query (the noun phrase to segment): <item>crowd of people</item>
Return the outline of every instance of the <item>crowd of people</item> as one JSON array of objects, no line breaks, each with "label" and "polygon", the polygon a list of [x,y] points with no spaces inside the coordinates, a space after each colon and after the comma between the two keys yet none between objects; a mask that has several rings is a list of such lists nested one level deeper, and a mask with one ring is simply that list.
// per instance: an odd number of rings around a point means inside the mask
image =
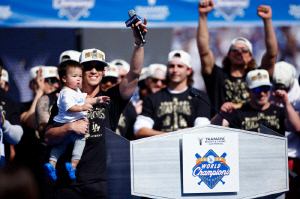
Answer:
[{"label": "crowd of people", "polygon": [[[3,68],[4,63],[0,59],[0,68],[2,72],[0,85],[1,135],[4,141],[0,145],[1,167],[23,166],[33,175],[40,198],[107,198],[105,143],[104,132],[106,127],[129,140],[139,139],[188,128],[210,124],[259,132],[261,124],[288,138],[289,168],[300,175],[300,135],[300,88],[295,67],[287,62],[277,62],[278,44],[272,22],[272,10],[270,6],[260,5],[257,9],[257,15],[264,21],[264,36],[265,52],[258,67],[253,55],[253,45],[246,37],[232,38],[221,66],[216,65],[216,58],[211,47],[207,16],[214,8],[213,0],[199,1],[199,21],[196,40],[201,63],[201,73],[206,91],[196,90],[204,100],[221,112],[227,119],[218,114],[199,98],[190,96],[189,91],[194,88],[192,56],[184,50],[173,50],[166,57],[166,63],[155,63],[143,68],[144,45],[133,28],[134,48],[130,63],[118,58],[108,63],[105,59],[105,53],[97,48],[85,49],[81,52],[70,50],[62,52],[57,66],[36,66],[31,69],[29,86],[34,94],[33,101],[17,104],[6,95],[9,88],[9,74]],[[290,191],[284,196],[288,198],[297,198],[300,188],[299,179],[290,180]],[[147,32],[146,25],[148,20],[144,19],[144,23],[141,21],[137,22],[144,36]],[[2,172],[0,178],[6,174]]]}]

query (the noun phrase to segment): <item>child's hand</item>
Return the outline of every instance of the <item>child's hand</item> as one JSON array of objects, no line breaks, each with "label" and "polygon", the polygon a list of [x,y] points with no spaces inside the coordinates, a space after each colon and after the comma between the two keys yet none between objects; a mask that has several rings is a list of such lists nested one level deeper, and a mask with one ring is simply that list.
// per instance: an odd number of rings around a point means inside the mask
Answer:
[{"label": "child's hand", "polygon": [[99,103],[107,103],[107,105],[110,100],[110,97],[106,96],[99,96],[101,97],[97,97],[96,102]]},{"label": "child's hand", "polygon": [[91,104],[87,103],[86,102],[83,106],[82,104],[82,111],[91,111],[93,107]]}]

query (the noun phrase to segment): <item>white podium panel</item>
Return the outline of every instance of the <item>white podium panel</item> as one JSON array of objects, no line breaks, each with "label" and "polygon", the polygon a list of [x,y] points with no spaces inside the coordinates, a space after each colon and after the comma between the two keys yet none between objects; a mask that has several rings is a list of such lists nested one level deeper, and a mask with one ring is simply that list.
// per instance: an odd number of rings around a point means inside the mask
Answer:
[{"label": "white podium panel", "polygon": [[182,144],[183,184],[183,194],[194,193],[206,193],[229,192],[239,192],[239,167],[238,144],[238,132],[228,133],[224,132],[222,133],[215,133],[212,135],[211,133],[191,134],[183,134]]},{"label": "white podium panel", "polygon": [[[142,139],[130,142],[131,180],[131,194],[137,196],[142,196],[152,198],[233,198],[255,198],[288,191],[288,176],[287,153],[287,139],[283,137],[272,135],[210,125],[200,127],[196,127],[165,134]],[[222,183],[220,182],[215,186],[220,186],[221,193],[185,193],[183,190],[183,154],[182,143],[183,135],[220,134],[227,134],[234,133],[238,133],[238,147],[239,181],[238,192],[222,192]]]}]

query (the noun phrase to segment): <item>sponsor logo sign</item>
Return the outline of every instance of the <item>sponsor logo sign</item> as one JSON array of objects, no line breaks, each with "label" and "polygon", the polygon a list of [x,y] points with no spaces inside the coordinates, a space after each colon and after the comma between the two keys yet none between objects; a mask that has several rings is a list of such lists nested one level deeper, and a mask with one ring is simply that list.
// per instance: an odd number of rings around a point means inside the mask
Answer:
[{"label": "sponsor logo sign", "polygon": [[239,174],[238,141],[238,134],[234,132],[232,133],[207,133],[183,135],[182,145],[183,175],[183,193],[206,193],[229,192],[239,192]]}]

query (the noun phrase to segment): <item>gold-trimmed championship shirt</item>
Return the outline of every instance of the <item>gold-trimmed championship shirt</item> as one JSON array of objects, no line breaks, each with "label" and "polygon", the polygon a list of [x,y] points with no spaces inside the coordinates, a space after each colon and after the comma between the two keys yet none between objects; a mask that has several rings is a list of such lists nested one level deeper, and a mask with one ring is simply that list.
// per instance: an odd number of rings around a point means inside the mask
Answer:
[{"label": "gold-trimmed championship shirt", "polygon": [[[262,110],[256,110],[251,107],[249,103],[242,105],[242,108],[233,110],[233,112],[228,115],[227,119],[230,121],[239,128],[245,130],[257,132],[260,132],[260,127],[259,125],[261,124],[274,131],[282,135],[285,135],[285,127],[284,123],[285,119],[285,115],[284,108],[278,107],[274,105],[271,104],[269,108],[265,110],[261,111]],[[233,128],[234,127],[230,125],[230,127],[232,127]]]},{"label": "gold-trimmed championship shirt", "polygon": [[[110,89],[106,92],[101,91],[94,97],[101,96],[110,96],[110,104],[102,103],[93,105],[93,109],[89,111],[87,117],[89,121],[89,129],[86,135],[86,144],[83,152],[82,157],[77,167],[76,175],[76,179],[71,181],[64,166],[65,162],[70,162],[72,155],[73,144],[70,145],[65,153],[58,159],[57,166],[57,176],[58,178],[57,183],[57,187],[84,185],[100,181],[100,180],[105,181],[106,179],[106,157],[105,134],[105,128],[108,128],[114,131],[116,129],[120,115],[127,104],[129,100],[124,100],[121,96],[119,90],[119,84]],[[56,104],[52,109],[51,114],[48,125],[50,124],[54,124],[53,118],[58,112],[58,108]]]},{"label": "gold-trimmed championship shirt", "polygon": [[[166,132],[170,132],[194,126],[194,122],[197,117],[204,117],[210,119],[211,112],[211,108],[203,101],[197,97],[191,97],[189,94],[190,87],[182,93],[176,94],[171,93],[165,88],[160,91],[156,93],[148,95],[143,102],[143,110],[141,115],[151,118],[154,122],[153,129]],[[195,91],[200,94],[206,101],[210,103],[207,94],[199,90]]]},{"label": "gold-trimmed championship shirt", "polygon": [[[221,106],[226,102],[232,102],[236,108],[241,108],[243,104],[249,102],[250,98],[249,99],[249,94],[246,89],[247,87],[246,81],[245,77],[237,78],[238,77],[233,77],[222,70],[223,69],[216,65],[214,65],[211,75],[203,75],[204,80],[205,82],[207,93],[213,106],[218,110],[220,110]],[[213,115],[216,114],[215,112]]]}]

